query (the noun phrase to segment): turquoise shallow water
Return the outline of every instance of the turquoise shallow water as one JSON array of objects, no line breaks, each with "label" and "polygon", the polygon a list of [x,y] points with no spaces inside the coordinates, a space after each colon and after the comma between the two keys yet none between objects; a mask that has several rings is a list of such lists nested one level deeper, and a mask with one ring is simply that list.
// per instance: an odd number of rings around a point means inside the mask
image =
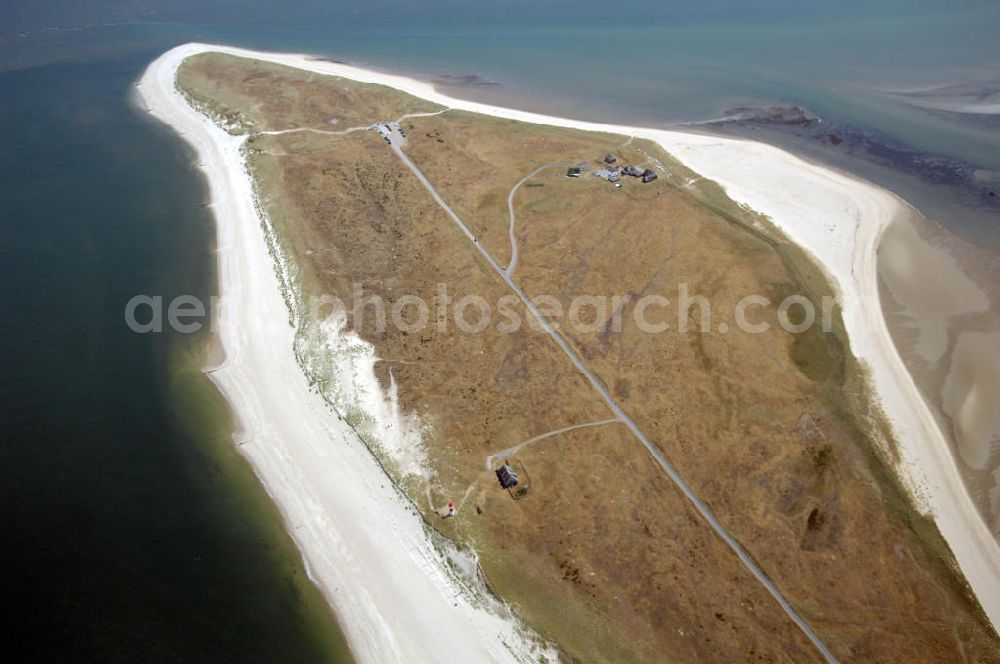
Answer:
[{"label": "turquoise shallow water", "polygon": [[[985,92],[1000,85],[1000,7],[991,2],[876,2],[816,3],[769,0],[748,11],[738,2],[660,3],[654,7],[592,2],[423,3],[338,1],[221,3],[110,0],[93,6],[66,0],[41,7],[18,0],[0,6],[0,255],[6,323],[0,327],[0,484],[4,541],[0,592],[22,615],[10,625],[14,652],[60,661],[316,661],[345,659],[334,619],[310,584],[273,508],[228,443],[226,411],[196,369],[201,340],[134,336],[123,326],[123,304],[135,293],[209,293],[213,290],[211,221],[201,207],[204,185],[177,139],[128,106],[131,84],[154,55],[186,40],[217,41],[265,49],[304,51],[420,76],[477,75],[488,84],[457,87],[452,93],[587,119],[659,124],[711,119],[738,105],[798,104],[876,147],[897,143],[920,155],[970,164],[987,175],[1000,169],[1000,129],[988,119],[927,112],[885,95],[884,90],[960,82]],[[1000,246],[997,209],[955,183],[924,187],[918,174],[899,172],[891,184],[934,210],[934,218],[985,245]],[[823,159],[827,146],[780,131],[771,137]],[[864,159],[830,153],[842,166],[868,173]]]},{"label": "turquoise shallow water", "polygon": [[[269,2],[195,4],[111,0],[95,10],[60,2],[41,11],[19,2],[0,10],[0,67],[15,67],[62,58],[95,57],[137,47],[196,39],[278,50],[304,51],[433,79],[443,74],[475,75],[494,85],[464,86],[452,92],[493,102],[587,119],[659,125],[716,118],[732,107],[800,104],[839,132],[858,136],[829,158],[905,195],[939,222],[977,243],[1000,249],[1000,192],[987,193],[1000,187],[1000,118],[927,111],[912,104],[921,99],[887,94],[948,84],[962,87],[949,94],[964,101],[1000,92],[1000,4],[986,0],[968,0],[958,4],[926,0],[849,0],[839,3],[766,0],[752,4],[715,0],[696,4],[670,1],[642,7],[586,0],[539,3],[521,0],[485,4],[446,0],[428,5],[391,0],[369,3],[311,0],[281,5]],[[878,162],[885,143],[914,152],[912,161],[919,165],[945,156],[962,175],[942,182],[936,173],[928,191],[927,173],[911,173],[909,178],[888,177],[869,165],[873,153]],[[775,134],[770,139],[823,159],[815,141]],[[896,149],[881,166],[896,167]]]}]

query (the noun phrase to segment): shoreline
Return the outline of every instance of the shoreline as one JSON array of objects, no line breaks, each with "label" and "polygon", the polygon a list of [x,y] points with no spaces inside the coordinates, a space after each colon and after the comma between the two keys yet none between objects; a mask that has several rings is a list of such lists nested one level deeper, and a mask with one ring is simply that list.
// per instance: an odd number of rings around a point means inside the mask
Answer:
[{"label": "shoreline", "polygon": [[[241,448],[281,511],[314,579],[333,605],[356,656],[373,660],[404,652],[418,642],[425,651],[440,628],[437,619],[454,620],[450,604],[461,601],[460,592],[433,611],[415,582],[388,589],[389,575],[369,568],[399,555],[396,518],[409,519],[413,543],[433,560],[439,558],[407,500],[391,489],[379,495],[395,504],[377,509],[392,532],[372,527],[351,498],[374,499],[381,470],[349,428],[311,391],[291,352],[294,335],[262,232],[234,228],[245,220],[260,231],[249,175],[245,171],[240,150],[244,137],[231,137],[188,106],[173,86],[173,75],[183,58],[204,51],[223,52],[394,88],[447,107],[527,122],[630,135],[653,140],[701,175],[719,183],[733,199],[769,216],[776,226],[820,265],[840,294],[842,313],[852,352],[868,369],[872,386],[892,426],[901,456],[897,470],[923,513],[930,511],[991,623],[1000,625],[1000,599],[993,591],[1000,583],[1000,549],[968,494],[947,441],[897,351],[883,315],[878,291],[877,251],[883,231],[908,207],[899,198],[866,182],[803,160],[772,146],[749,141],[666,130],[636,128],[562,119],[455,99],[437,92],[431,84],[302,55],[265,53],[229,47],[189,44],[170,50],[148,66],[138,89],[154,115],[175,129],[197,150],[210,185],[218,233],[219,288],[222,299],[218,327],[227,362],[209,376],[232,406],[238,425],[249,433]],[[457,612],[474,627],[461,635],[449,629],[442,650],[460,654],[458,640],[475,642],[487,652],[496,646],[507,654],[500,631],[525,639],[518,624],[469,605]],[[324,462],[330,437],[350,448],[351,463]],[[281,434],[258,446],[255,438],[274,430]],[[273,391],[283,407],[263,409]],[[417,614],[399,613],[402,604],[417,606]],[[333,480],[327,471],[338,466],[345,477]],[[417,564],[424,581],[434,584],[424,566]],[[332,521],[350,537],[330,533]],[[301,495],[312,486],[319,495]]]},{"label": "shoreline", "polygon": [[218,339],[225,352],[225,362],[208,375],[231,407],[241,440],[233,439],[278,508],[301,554],[308,573],[332,606],[357,661],[405,661],[408,652],[436,652],[442,661],[461,661],[467,657],[515,662],[552,652],[513,618],[505,606],[469,587],[470,581],[452,573],[453,563],[432,545],[420,515],[390,481],[351,428],[312,390],[293,353],[294,333],[257,213],[250,179],[240,153],[244,138],[231,136],[192,108],[174,88],[174,74],[182,59],[193,52],[175,49],[154,60],[140,80],[137,93],[151,114],[172,127],[195,149],[208,182],[217,229],[219,290]]}]

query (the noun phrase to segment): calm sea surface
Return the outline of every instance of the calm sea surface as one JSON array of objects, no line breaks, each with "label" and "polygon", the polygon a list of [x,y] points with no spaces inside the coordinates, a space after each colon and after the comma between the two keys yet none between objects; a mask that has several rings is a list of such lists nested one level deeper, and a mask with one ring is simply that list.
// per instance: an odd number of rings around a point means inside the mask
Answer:
[{"label": "calm sea surface", "polygon": [[[227,411],[199,370],[207,338],[130,334],[123,322],[124,303],[135,294],[213,293],[212,222],[204,208],[205,186],[182,143],[128,103],[133,82],[151,58],[174,45],[197,39],[268,49],[303,51],[431,78],[447,75],[480,77],[451,93],[587,119],[662,124],[712,119],[739,105],[799,104],[883,156],[917,155],[883,180],[948,227],[984,246],[1000,247],[1000,216],[988,193],[994,181],[1000,189],[1000,127],[993,117],[923,110],[893,92],[920,90],[943,83],[962,84],[941,94],[950,101],[986,100],[1000,88],[1000,8],[995,2],[850,2],[846,3],[762,2],[751,13],[738,2],[685,3],[497,2],[199,2],[49,2],[45,7],[18,0],[0,7],[0,267],[4,323],[0,328],[0,529],[0,592],[18,614],[5,625],[9,652],[55,661],[348,661],[332,612],[311,584],[275,510],[230,442]],[[873,177],[885,167],[830,148],[830,160]],[[781,130],[772,137],[823,159],[825,143]],[[953,180],[919,171],[929,159],[960,170]]]}]

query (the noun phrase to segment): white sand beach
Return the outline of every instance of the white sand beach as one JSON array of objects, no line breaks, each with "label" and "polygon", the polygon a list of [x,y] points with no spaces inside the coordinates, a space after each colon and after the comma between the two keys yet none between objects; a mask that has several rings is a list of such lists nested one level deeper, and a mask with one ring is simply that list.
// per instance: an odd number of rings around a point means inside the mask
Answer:
[{"label": "white sand beach", "polygon": [[360,661],[405,661],[417,652],[434,661],[537,661],[543,647],[500,603],[490,600],[473,582],[453,575],[431,542],[415,509],[397,492],[355,434],[310,387],[293,354],[294,333],[252,197],[251,185],[240,151],[243,139],[227,134],[191,108],[173,86],[175,73],[183,59],[198,52],[218,51],[396,88],[448,107],[529,122],[625,134],[657,141],[692,169],[720,183],[734,200],[765,214],[824,267],[838,289],[853,353],[870,369],[872,385],[892,425],[901,451],[901,474],[923,509],[932,514],[990,620],[1000,626],[1000,549],[968,494],[949,446],[893,344],[880,307],[876,262],[880,236],[907,205],[887,191],[761,143],[668,131],[580,122],[448,98],[427,83],[300,55],[257,52],[221,46],[189,44],[168,51],[151,64],[139,82],[140,103],[194,146],[209,183],[218,232],[221,310],[216,324],[227,359],[223,368],[210,374],[233,408],[241,427],[237,442],[281,510],[315,580],[335,608],[353,651]]},{"label": "white sand beach", "polygon": [[424,661],[457,662],[471,661],[538,662],[540,654],[553,654],[525,630],[504,606],[473,586],[475,578],[458,578],[431,542],[414,507],[395,488],[352,429],[310,387],[293,354],[294,333],[253,201],[251,183],[240,153],[243,138],[231,136],[192,109],[174,87],[175,71],[185,56],[200,49],[186,46],[157,59],[146,71],[139,84],[140,103],[182,135],[194,147],[209,183],[213,210],[217,225],[220,301],[217,329],[227,360],[210,375],[232,407],[240,427],[236,441],[285,517],[287,528],[302,553],[311,576],[333,605],[356,659],[363,662],[409,662],[420,652]]}]

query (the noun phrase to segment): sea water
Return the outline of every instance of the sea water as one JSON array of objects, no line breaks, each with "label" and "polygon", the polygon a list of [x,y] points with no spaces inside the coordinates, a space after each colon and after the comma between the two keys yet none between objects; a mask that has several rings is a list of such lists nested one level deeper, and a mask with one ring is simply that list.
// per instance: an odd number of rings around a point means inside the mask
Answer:
[{"label": "sea water", "polygon": [[[306,661],[347,659],[335,619],[311,584],[277,514],[229,440],[229,414],[199,370],[209,338],[135,335],[124,326],[123,305],[134,294],[212,293],[213,234],[204,185],[181,142],[130,105],[132,84],[152,57],[177,44],[197,40],[314,54],[439,81],[451,94],[583,119],[656,125],[704,122],[740,106],[799,105],[854,142],[839,152],[824,133],[799,134],[785,127],[734,127],[883,182],[986,254],[987,268],[995,266],[1000,230],[990,182],[1000,183],[1000,133],[995,115],[924,109],[926,102],[986,106],[1000,86],[1000,5],[990,1],[856,0],[838,3],[783,0],[635,3],[553,0],[549,2],[389,1],[222,2],[110,0],[97,6],[66,0],[43,4],[14,0],[0,6],[0,264],[6,322],[0,328],[2,414],[0,421],[4,597],[23,617],[10,627],[24,650],[65,660]],[[959,176],[931,183],[911,163],[952,166]]]}]

